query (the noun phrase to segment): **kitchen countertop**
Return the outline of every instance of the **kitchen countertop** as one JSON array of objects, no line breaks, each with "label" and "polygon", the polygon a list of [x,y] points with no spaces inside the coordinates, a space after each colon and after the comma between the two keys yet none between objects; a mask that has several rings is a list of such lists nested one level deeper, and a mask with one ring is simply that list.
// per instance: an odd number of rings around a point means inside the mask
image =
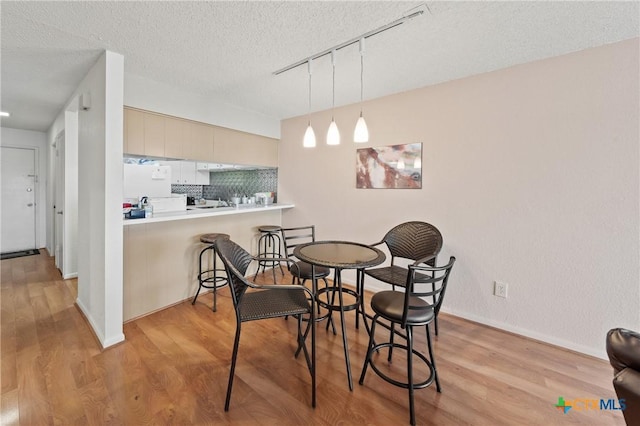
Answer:
[{"label": "kitchen countertop", "polygon": [[154,213],[153,217],[141,219],[123,219],[124,226],[162,222],[180,220],[184,220],[227,215],[247,214],[275,210],[280,210],[293,208],[295,204],[279,203],[264,206],[258,205],[247,207],[230,207],[208,208],[169,212],[159,213]]}]

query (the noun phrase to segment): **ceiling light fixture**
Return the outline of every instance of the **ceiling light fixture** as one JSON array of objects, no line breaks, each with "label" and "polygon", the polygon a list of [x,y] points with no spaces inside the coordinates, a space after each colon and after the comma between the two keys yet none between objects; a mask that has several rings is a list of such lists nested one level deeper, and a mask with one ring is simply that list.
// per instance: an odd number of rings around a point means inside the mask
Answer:
[{"label": "ceiling light fixture", "polygon": [[316,147],[316,138],[314,130],[310,124],[311,104],[311,89],[312,61],[309,59],[308,64],[309,84],[308,82],[309,90],[308,113],[309,117],[308,126],[305,132],[303,142],[304,147]]},{"label": "ceiling light fixture", "polygon": [[[347,41],[315,54],[273,72],[274,75],[278,75],[306,63],[310,66],[312,60],[331,54],[332,58],[333,72],[333,89],[332,120],[327,135],[327,144],[332,145],[338,145],[340,142],[340,134],[334,119],[333,114],[335,106],[335,55],[337,51],[358,42],[360,43],[361,66],[361,105],[363,100],[363,66],[364,40],[369,37],[373,36],[395,27],[403,24],[409,20],[422,15],[426,11],[431,11],[426,3],[422,3],[406,12],[402,17],[375,29],[362,34]],[[354,142],[368,142],[368,129],[362,114],[362,105],[361,112],[354,131]],[[309,123],[303,143],[303,146],[315,146],[315,144],[311,145],[311,139],[314,132]],[[309,138],[307,145],[307,134]]]},{"label": "ceiling light fixture", "polygon": [[364,44],[365,38],[360,39],[359,47],[361,63],[361,71],[360,75],[361,91],[360,101],[361,105],[360,117],[357,121],[356,126],[354,132],[354,142],[359,143],[364,143],[369,141],[369,134],[368,130],[367,125],[363,117],[362,109],[363,95],[363,72],[364,66],[363,62],[364,54]]},{"label": "ceiling light fixture", "polygon": [[329,54],[334,51],[338,51],[359,41],[368,38],[400,25],[411,19],[422,15],[424,11],[429,9],[426,3],[417,6],[417,8],[424,8],[403,16],[398,19],[378,28],[362,34],[347,41],[315,54],[273,72],[275,76],[295,68],[306,63],[310,60],[314,60]]},{"label": "ceiling light fixture", "polygon": [[10,115],[10,113],[2,111],[0,111],[0,116],[7,117],[11,116]]},{"label": "ceiling light fixture", "polygon": [[327,145],[340,145],[340,134],[336,123],[334,119],[335,97],[335,50],[331,52],[332,66],[332,82],[333,80],[332,89],[332,119],[327,134]]}]

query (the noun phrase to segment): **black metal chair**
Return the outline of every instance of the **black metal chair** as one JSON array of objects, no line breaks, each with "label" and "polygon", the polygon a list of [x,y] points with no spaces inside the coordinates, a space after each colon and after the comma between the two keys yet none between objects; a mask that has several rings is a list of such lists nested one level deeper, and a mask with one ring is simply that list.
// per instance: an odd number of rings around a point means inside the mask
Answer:
[{"label": "black metal chair", "polygon": [[[315,328],[309,325],[314,324],[315,301],[312,292],[303,286],[295,285],[258,285],[247,280],[245,276],[248,267],[252,261],[260,259],[253,257],[245,250],[229,239],[219,239],[215,243],[218,254],[224,264],[227,273],[236,315],[237,324],[228,385],[225,404],[225,412],[229,409],[242,323],[257,320],[289,316],[297,317],[297,348],[302,347],[311,376],[312,386],[312,407],[316,406]],[[303,334],[302,327],[302,316],[306,314],[310,315],[311,320],[307,324],[307,329]],[[311,332],[311,356],[307,348],[305,339],[310,327]],[[257,291],[246,291],[253,288]]]},{"label": "black metal chair", "polygon": [[[391,255],[391,262],[389,266],[364,270],[364,274],[391,285],[393,290],[397,287],[405,287],[408,269],[395,263],[400,259],[413,262],[414,267],[423,264],[430,266],[436,265],[437,256],[443,246],[443,239],[439,230],[429,223],[417,221],[410,221],[398,225],[389,230],[380,242],[371,245],[376,246],[385,243]],[[435,334],[438,335],[438,323],[436,317],[434,322]],[[360,286],[364,289],[364,275],[362,275]],[[387,355],[390,362],[392,355],[392,348]],[[393,339],[393,331],[390,338]]]},{"label": "black metal chair", "polygon": [[266,270],[266,266],[271,266],[273,277],[273,283],[276,284],[276,266],[280,268],[280,272],[284,277],[284,272],[281,264],[279,260],[282,257],[281,250],[280,226],[265,225],[258,227],[258,231],[262,234],[258,241],[258,267],[254,276],[254,282],[262,267],[263,274]]},{"label": "black metal chair", "polygon": [[[405,280],[405,291],[382,291],[374,294],[371,300],[371,307],[375,313],[371,326],[368,349],[359,382],[362,386],[369,365],[384,380],[392,384],[409,390],[410,422],[415,426],[414,389],[422,389],[432,384],[435,379],[437,392],[441,392],[431,341],[428,325],[435,320],[441,307],[451,270],[456,258],[452,256],[446,266],[424,266],[410,265]],[[407,382],[401,382],[390,377],[374,364],[374,353],[384,347],[402,349],[407,351]],[[413,327],[426,325],[427,345],[430,359],[414,348],[413,335]],[[406,344],[394,343],[392,338],[387,342],[375,343],[375,330],[377,325],[382,325],[392,330],[392,335],[397,334],[406,340]],[[413,374],[413,354],[429,368],[430,373],[427,379],[416,383]],[[393,330],[393,324],[398,324],[404,330],[405,335]],[[435,303],[429,303],[423,298],[435,298]],[[389,325],[381,322],[381,320],[389,321]]]},{"label": "black metal chair", "polygon": [[[217,312],[217,289],[224,287],[229,283],[227,277],[219,273],[225,273],[224,269],[218,268],[217,263],[217,257],[214,243],[219,239],[228,239],[231,237],[227,234],[221,233],[210,233],[201,235],[200,242],[208,245],[202,249],[199,256],[198,273],[197,277],[199,286],[192,302],[192,306],[196,301],[198,296],[202,288],[211,289],[213,294],[213,304],[212,311]],[[212,265],[207,269],[205,265],[209,253],[212,260]]]}]

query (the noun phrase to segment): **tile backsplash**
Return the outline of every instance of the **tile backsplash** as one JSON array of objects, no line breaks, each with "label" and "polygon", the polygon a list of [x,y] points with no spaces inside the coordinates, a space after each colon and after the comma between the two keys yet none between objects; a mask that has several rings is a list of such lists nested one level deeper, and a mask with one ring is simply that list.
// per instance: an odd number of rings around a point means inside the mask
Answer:
[{"label": "tile backsplash", "polygon": [[[210,185],[171,185],[172,193],[182,193],[199,198],[229,200],[235,194],[251,196],[257,192],[277,192],[277,169],[261,169],[259,170],[240,170],[217,172],[210,172]],[[274,201],[277,202],[277,194]]]}]

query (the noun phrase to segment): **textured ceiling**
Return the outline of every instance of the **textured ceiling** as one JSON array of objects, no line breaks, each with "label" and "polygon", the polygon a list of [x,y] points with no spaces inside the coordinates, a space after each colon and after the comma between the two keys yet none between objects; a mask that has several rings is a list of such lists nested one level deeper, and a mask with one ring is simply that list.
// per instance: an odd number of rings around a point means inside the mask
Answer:
[{"label": "textured ceiling", "polygon": [[[125,55],[125,73],[140,76],[280,119],[303,114],[308,110],[308,77],[305,65],[275,77],[274,71],[397,19],[424,2],[305,2],[77,2],[3,1],[0,6],[1,20],[1,109],[12,113],[11,117],[2,119],[1,126],[44,131],[49,127],[83,77],[105,49]],[[631,38],[639,36],[639,2],[484,2],[471,2],[427,2],[429,10],[421,16],[367,40],[364,61],[364,98],[369,99]],[[357,44],[337,52],[335,103],[341,105],[358,102],[360,94],[360,61]],[[312,111],[331,108],[331,64],[329,56],[314,61]]]}]

